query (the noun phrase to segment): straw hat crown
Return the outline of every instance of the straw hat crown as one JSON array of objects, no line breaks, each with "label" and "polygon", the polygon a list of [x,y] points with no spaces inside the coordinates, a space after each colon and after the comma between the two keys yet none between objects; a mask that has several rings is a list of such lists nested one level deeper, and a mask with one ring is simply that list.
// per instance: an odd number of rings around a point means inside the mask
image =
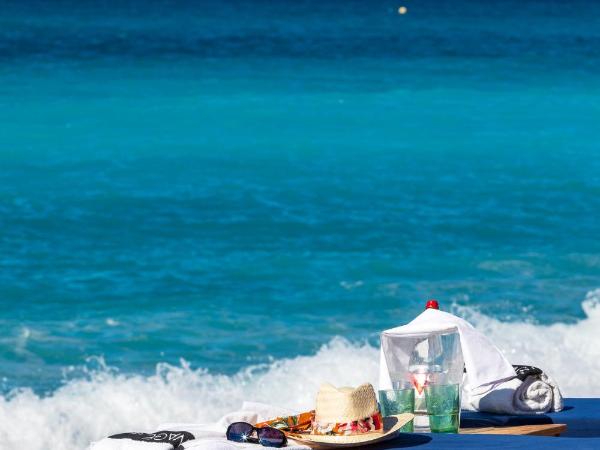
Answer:
[{"label": "straw hat crown", "polygon": [[328,383],[322,384],[317,395],[315,411],[315,420],[320,423],[335,423],[348,422],[360,420],[367,418],[378,412],[377,400],[373,385],[366,383],[361,385],[356,388],[345,387],[337,388]]}]

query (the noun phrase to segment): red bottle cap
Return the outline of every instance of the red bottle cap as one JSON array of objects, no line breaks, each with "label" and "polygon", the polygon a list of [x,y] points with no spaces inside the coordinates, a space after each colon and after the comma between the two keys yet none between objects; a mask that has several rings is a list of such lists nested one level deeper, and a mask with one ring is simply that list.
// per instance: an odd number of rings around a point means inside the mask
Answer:
[{"label": "red bottle cap", "polygon": [[426,304],[425,309],[435,309],[439,310],[439,306],[438,301],[434,299],[429,299]]}]

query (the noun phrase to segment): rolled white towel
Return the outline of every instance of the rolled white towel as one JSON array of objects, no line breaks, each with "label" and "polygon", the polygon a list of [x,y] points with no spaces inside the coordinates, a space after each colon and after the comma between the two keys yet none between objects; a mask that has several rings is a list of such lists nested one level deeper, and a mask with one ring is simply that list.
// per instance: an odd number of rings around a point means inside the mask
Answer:
[{"label": "rolled white towel", "polygon": [[528,376],[516,390],[514,397],[515,408],[520,411],[536,413],[544,413],[552,411],[560,411],[563,407],[563,399],[557,384],[546,374],[544,373],[538,376]]},{"label": "rolled white towel", "polygon": [[553,411],[560,411],[563,407],[563,398],[557,385],[546,373],[535,376],[529,376],[523,381],[517,378],[495,384],[483,393],[463,392],[462,409],[492,413],[513,415],[532,414],[542,414]]}]

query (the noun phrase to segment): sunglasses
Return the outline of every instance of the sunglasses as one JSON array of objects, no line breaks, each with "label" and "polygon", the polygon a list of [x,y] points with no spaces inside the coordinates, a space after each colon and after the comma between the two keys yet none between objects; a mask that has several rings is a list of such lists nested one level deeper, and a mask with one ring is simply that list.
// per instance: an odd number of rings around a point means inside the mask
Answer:
[{"label": "sunglasses", "polygon": [[[270,427],[257,428],[250,424],[245,422],[234,422],[227,427],[226,436],[228,440],[236,442],[244,442],[259,443],[264,446],[269,447],[282,447],[286,445],[287,441],[285,434],[280,430]],[[257,438],[252,436],[256,431]]]}]

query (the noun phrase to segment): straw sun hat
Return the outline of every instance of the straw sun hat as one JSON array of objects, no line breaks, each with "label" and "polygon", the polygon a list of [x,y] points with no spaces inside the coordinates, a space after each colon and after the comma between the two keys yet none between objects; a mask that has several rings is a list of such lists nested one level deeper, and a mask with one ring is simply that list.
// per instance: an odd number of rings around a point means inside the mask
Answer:
[{"label": "straw sun hat", "polygon": [[375,392],[372,384],[364,384],[356,388],[337,388],[329,384],[322,384],[317,395],[314,419],[309,433],[288,433],[289,437],[312,447],[351,447],[375,443],[394,437],[404,425],[413,419],[413,414],[408,413],[382,418],[378,408]]}]

